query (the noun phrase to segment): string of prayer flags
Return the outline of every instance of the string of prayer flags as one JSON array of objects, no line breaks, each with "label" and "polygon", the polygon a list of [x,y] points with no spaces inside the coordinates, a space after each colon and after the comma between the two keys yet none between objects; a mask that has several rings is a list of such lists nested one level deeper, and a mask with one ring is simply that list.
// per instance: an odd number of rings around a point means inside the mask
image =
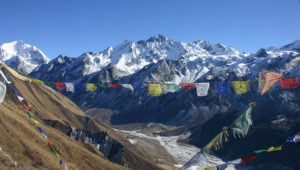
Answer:
[{"label": "string of prayer flags", "polygon": [[284,89],[295,88],[299,86],[298,79],[296,78],[284,78],[280,79],[281,88]]},{"label": "string of prayer flags", "polygon": [[243,94],[248,92],[249,90],[249,81],[232,81],[232,84],[235,90],[236,94]]},{"label": "string of prayer flags", "polygon": [[272,147],[268,148],[268,152],[277,151],[282,150],[282,146],[278,146],[276,147]]},{"label": "string of prayer flags", "polygon": [[268,91],[273,85],[283,77],[283,74],[278,73],[270,71],[263,71],[259,73],[259,88],[262,88],[261,92],[261,96],[262,95]]},{"label": "string of prayer flags", "polygon": [[196,83],[196,88],[197,94],[199,97],[202,96],[207,96],[208,94],[209,87],[209,83],[208,82],[206,83]]},{"label": "string of prayer flags", "polygon": [[45,139],[47,139],[47,137],[43,130],[39,127],[38,128],[38,129]]},{"label": "string of prayer flags", "polygon": [[110,84],[108,85],[112,88],[119,88],[120,86],[120,84]]},{"label": "string of prayer flags", "polygon": [[73,83],[65,83],[66,91],[69,92],[74,92],[74,87]]},{"label": "string of prayer flags", "polygon": [[180,86],[176,84],[165,84],[165,85],[167,92],[172,92],[172,93],[176,92],[180,90]]},{"label": "string of prayer flags", "polygon": [[128,90],[134,91],[134,90],[131,84],[122,84],[120,85],[124,88],[130,89]]},{"label": "string of prayer flags", "polygon": [[60,91],[61,91],[65,88],[65,84],[61,82],[54,82],[54,86],[55,85],[57,90]]},{"label": "string of prayer flags", "polygon": [[91,83],[87,83],[86,86],[87,91],[96,91],[97,90],[97,86],[96,85]]},{"label": "string of prayer flags", "polygon": [[44,84],[44,81],[36,79],[32,80],[36,83],[39,83]]},{"label": "string of prayer flags", "polygon": [[55,86],[53,82],[51,81],[46,81],[45,84],[49,87],[54,88]]},{"label": "string of prayer flags", "polygon": [[216,92],[218,95],[222,95],[226,96],[224,95],[229,95],[230,91],[229,93],[229,83],[225,82],[216,82],[215,84],[216,88]]},{"label": "string of prayer flags", "polygon": [[109,88],[111,86],[109,84],[99,83],[99,85],[98,83],[99,87],[104,88]]},{"label": "string of prayer flags", "polygon": [[149,95],[154,96],[160,96],[161,94],[161,85],[159,84],[148,84]]},{"label": "string of prayer flags", "polygon": [[86,91],[86,86],[80,82],[79,82],[75,84],[75,88],[76,88],[82,91]]},{"label": "string of prayer flags", "polygon": [[252,155],[245,157],[241,158],[241,161],[243,164],[251,161],[255,159],[255,155],[253,153]]},{"label": "string of prayer flags", "polygon": [[6,91],[6,85],[2,82],[0,80],[0,104],[2,104],[4,99],[6,95],[6,94],[7,89]]}]

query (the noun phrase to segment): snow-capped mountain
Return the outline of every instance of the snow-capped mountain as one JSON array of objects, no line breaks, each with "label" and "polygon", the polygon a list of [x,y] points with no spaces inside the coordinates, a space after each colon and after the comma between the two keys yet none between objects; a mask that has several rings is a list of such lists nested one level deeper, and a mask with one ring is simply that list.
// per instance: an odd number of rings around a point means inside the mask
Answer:
[{"label": "snow-capped mountain", "polygon": [[[248,54],[239,53],[240,52],[231,47],[220,44],[212,44],[207,41],[183,42],[177,42],[173,40],[170,40],[160,34],[152,37],[145,41],[140,41],[136,42],[127,40],[115,47],[110,47],[105,50],[95,54],[91,53],[85,53],[77,58],[72,58],[60,56],[50,62],[49,64],[39,67],[33,71],[32,75],[48,81],[50,77],[58,80],[75,80],[87,75],[101,71],[104,71],[108,68],[113,68],[114,72],[114,80],[117,80],[123,77],[136,73],[148,65],[157,63],[162,60],[179,61],[192,66],[196,70],[191,72],[189,77],[183,78],[177,76],[175,82],[183,81],[187,81],[189,82],[199,78],[207,72],[209,67],[213,66],[210,62],[214,61],[227,60],[227,59],[231,61],[236,62]],[[205,67],[197,67],[200,65],[205,65]],[[112,81],[110,78],[105,81]],[[46,76],[43,74],[47,72]]]},{"label": "snow-capped mountain", "polygon": [[44,53],[34,46],[32,46],[28,44],[26,44],[22,41],[14,41],[9,43],[5,43],[0,46],[0,61],[3,62],[19,71],[24,74],[29,74],[33,69],[42,64],[47,64],[50,60],[46,57]]}]

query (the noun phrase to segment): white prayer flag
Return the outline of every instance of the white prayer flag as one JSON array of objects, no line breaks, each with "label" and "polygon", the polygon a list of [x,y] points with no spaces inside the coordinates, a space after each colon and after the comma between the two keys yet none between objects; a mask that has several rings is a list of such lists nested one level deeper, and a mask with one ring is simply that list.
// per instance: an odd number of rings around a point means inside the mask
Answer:
[{"label": "white prayer flag", "polygon": [[17,96],[18,100],[22,103],[24,99],[23,97],[19,96]]},{"label": "white prayer flag", "polygon": [[9,81],[8,80],[2,71],[0,69],[0,73],[2,77],[6,82],[8,84],[12,83]]},{"label": "white prayer flag", "polygon": [[227,164],[241,164],[241,159],[239,158],[240,159],[231,160],[233,161],[228,161]]},{"label": "white prayer flag", "polygon": [[0,103],[1,105],[6,95],[6,86],[1,80],[0,83]]},{"label": "white prayer flag", "polygon": [[195,83],[196,85],[197,95],[200,96],[207,96],[208,94],[209,87],[209,83]]},{"label": "white prayer flag", "polygon": [[294,139],[293,139],[296,143],[299,142],[300,142],[300,135],[295,135]]},{"label": "white prayer flag", "polygon": [[134,91],[134,90],[131,84],[121,84],[122,87],[129,89],[132,91]]},{"label": "white prayer flag", "polygon": [[65,83],[66,89],[66,91],[70,92],[74,92],[74,87],[73,83]]}]

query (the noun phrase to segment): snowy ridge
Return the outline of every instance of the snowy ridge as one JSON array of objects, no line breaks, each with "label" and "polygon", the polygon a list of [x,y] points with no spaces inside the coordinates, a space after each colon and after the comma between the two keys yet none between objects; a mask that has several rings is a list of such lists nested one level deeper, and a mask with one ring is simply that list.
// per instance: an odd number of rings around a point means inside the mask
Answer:
[{"label": "snowy ridge", "polygon": [[0,61],[1,61],[12,67],[25,74],[29,74],[33,69],[42,64],[47,64],[50,60],[46,57],[44,53],[34,46],[33,46],[26,44],[22,41],[14,41],[10,43],[5,43],[0,46]]}]

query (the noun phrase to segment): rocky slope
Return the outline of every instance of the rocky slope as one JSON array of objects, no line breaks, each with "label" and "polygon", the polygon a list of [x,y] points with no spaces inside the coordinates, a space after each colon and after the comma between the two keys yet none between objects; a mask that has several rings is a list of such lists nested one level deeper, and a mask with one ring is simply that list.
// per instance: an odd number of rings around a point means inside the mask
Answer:
[{"label": "rocky slope", "polygon": [[[20,80],[19,78],[15,77],[15,73],[10,72],[5,68],[0,68],[6,75],[10,75],[11,85],[20,91],[28,104],[35,119],[39,121],[39,125],[44,130],[48,137],[70,169],[127,169],[123,166],[134,169],[159,169],[144,158],[143,154],[133,148],[126,139],[124,139],[106,125],[100,123],[84,114],[76,105],[63,95],[43,85],[32,82]],[[15,160],[26,168],[43,168],[60,169],[59,161],[47,146],[47,142],[28,118],[26,113],[11,88],[7,84],[7,94],[4,101],[0,106],[1,117],[0,126],[1,135],[0,145],[3,151],[7,153]],[[7,163],[0,166],[5,169],[9,167],[13,168],[13,165]],[[1,153],[1,158],[4,158]]]}]

